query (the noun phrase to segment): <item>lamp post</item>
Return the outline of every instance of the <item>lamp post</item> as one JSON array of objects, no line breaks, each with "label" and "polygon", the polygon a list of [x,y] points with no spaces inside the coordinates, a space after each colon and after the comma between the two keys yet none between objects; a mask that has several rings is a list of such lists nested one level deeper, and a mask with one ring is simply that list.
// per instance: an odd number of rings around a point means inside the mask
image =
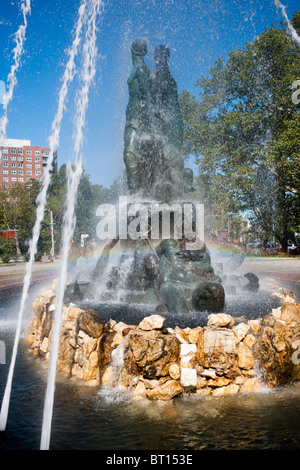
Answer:
[{"label": "lamp post", "polygon": [[55,256],[54,245],[54,241],[53,222],[53,212],[51,210],[47,209],[44,209],[50,212],[50,218],[51,234],[51,240],[52,244],[51,251],[51,256],[53,260]]}]

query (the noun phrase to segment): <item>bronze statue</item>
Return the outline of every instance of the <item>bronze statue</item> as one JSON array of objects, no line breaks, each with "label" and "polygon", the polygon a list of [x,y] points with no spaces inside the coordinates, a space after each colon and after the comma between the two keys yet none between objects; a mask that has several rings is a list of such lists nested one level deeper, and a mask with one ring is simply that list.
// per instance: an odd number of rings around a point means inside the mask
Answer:
[{"label": "bronze statue", "polygon": [[132,194],[137,193],[141,188],[143,184],[147,186],[150,175],[145,173],[145,163],[149,157],[149,147],[151,144],[148,139],[151,119],[150,115],[151,101],[151,71],[144,61],[144,57],[147,52],[147,45],[145,41],[141,39],[137,39],[132,45],[131,51],[132,55],[133,70],[128,80],[129,92],[129,102],[126,111],[126,123],[124,139],[125,143],[124,148],[124,160],[126,167],[128,188]]},{"label": "bronze statue", "polygon": [[156,70],[152,73],[143,59],[147,52],[147,44],[143,39],[138,39],[131,45],[133,69],[128,81],[129,91],[129,101],[126,112],[126,122],[124,138],[125,143],[124,150],[124,160],[126,168],[128,186],[130,193],[167,202],[183,196],[185,191],[191,189],[192,170],[184,168],[184,161],[182,157],[183,125],[178,99],[177,85],[169,70],[170,51],[166,46],[158,46],[155,51]]}]

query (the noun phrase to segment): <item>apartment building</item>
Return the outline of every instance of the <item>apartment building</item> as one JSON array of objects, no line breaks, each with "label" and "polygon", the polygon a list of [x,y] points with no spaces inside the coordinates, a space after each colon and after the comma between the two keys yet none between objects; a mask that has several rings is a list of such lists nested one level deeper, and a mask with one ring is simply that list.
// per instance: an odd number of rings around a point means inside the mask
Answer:
[{"label": "apartment building", "polygon": [[[50,155],[50,148],[39,146],[32,146],[30,140],[6,139],[4,143],[0,148],[1,155],[0,162],[0,187],[2,188],[9,189],[15,187],[17,183],[23,183],[30,182],[30,180],[35,179],[42,182],[46,168],[48,159]],[[53,158],[51,173],[57,172],[57,152],[55,152]]]}]

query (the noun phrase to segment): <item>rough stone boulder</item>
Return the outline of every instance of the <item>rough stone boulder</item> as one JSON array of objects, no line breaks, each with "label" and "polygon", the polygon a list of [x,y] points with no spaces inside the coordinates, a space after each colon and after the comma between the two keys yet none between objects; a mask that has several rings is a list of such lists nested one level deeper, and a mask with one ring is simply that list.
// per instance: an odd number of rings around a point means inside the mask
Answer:
[{"label": "rough stone boulder", "polygon": [[92,309],[88,309],[90,310],[83,311],[81,315],[79,316],[78,321],[78,329],[82,330],[88,335],[94,338],[99,338],[103,332],[105,322],[98,313],[98,312]]},{"label": "rough stone boulder", "polygon": [[160,384],[160,383],[155,387],[147,389],[146,392],[147,397],[154,400],[168,400],[182,393],[183,389],[178,381],[172,379]]},{"label": "rough stone boulder", "polygon": [[291,382],[300,378],[300,304],[286,302],[280,308],[272,310],[274,311],[262,320],[261,334],[255,349],[255,356],[263,375],[265,381],[268,386],[272,387]]},{"label": "rough stone boulder", "polygon": [[125,341],[125,363],[126,367],[130,373],[138,373],[147,378],[154,378],[168,375],[170,366],[178,361],[180,352],[179,343],[176,337],[162,331],[156,330],[146,331],[138,329],[133,329],[127,334]]},{"label": "rough stone boulder", "polygon": [[[182,393],[219,397],[238,393],[251,393],[260,391],[263,385],[272,387],[300,379],[300,305],[289,295],[280,307],[274,309],[266,317],[247,321],[245,317],[236,318],[224,313],[212,314],[208,316],[206,327],[164,328],[165,318],[157,314],[144,317],[138,326],[112,320],[104,321],[96,311],[91,309],[85,311],[72,303],[63,308],[57,369],[95,386],[106,385],[129,388],[136,399],[146,398],[158,400],[168,400]],[[30,349],[34,354],[48,359],[50,353],[53,317],[56,308],[54,291],[48,290],[43,292],[33,303],[33,315],[28,328],[27,340],[30,344]]]},{"label": "rough stone boulder", "polygon": [[224,328],[207,328],[206,326],[200,334],[198,344],[198,360],[201,365],[206,368],[212,368],[225,370],[235,365],[236,362],[237,350],[234,333],[231,329],[223,327]]}]

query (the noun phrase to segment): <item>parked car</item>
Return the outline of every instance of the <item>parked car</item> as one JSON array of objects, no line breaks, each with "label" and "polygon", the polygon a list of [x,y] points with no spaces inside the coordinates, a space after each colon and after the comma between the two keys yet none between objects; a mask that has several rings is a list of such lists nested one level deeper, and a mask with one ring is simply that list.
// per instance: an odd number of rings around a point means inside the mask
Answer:
[{"label": "parked car", "polygon": [[292,252],[290,251],[293,250],[298,246],[294,243],[289,243],[288,246],[288,252]]},{"label": "parked car", "polygon": [[290,249],[289,252],[292,255],[300,255],[300,245],[295,245],[295,247]]}]

